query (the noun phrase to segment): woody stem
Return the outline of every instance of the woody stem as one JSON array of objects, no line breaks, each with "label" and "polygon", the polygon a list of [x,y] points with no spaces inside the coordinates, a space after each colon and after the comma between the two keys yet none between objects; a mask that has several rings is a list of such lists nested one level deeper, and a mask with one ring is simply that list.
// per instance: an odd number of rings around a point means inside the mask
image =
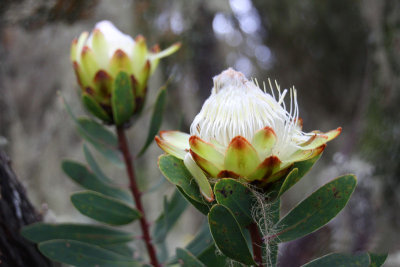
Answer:
[{"label": "woody stem", "polygon": [[263,243],[258,226],[256,223],[252,223],[247,227],[250,233],[252,244],[254,260],[256,262],[256,266],[259,267],[263,267],[262,258],[262,249]]},{"label": "woody stem", "polygon": [[155,248],[152,243],[149,231],[149,224],[146,219],[145,213],[141,199],[141,192],[137,185],[132,157],[129,149],[127,140],[124,128],[118,125],[116,129],[118,137],[119,148],[123,155],[127,173],[129,178],[129,187],[132,193],[136,206],[136,208],[140,211],[142,215],[140,219],[140,225],[143,233],[143,237],[150,260],[151,264],[155,267],[160,267],[156,254]]}]

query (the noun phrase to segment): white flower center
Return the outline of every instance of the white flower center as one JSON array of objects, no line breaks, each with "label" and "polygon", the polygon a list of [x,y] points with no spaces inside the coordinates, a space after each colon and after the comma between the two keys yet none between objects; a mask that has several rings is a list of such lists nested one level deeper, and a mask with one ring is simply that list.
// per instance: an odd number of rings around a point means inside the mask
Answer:
[{"label": "white flower center", "polygon": [[[108,55],[110,59],[117,49],[121,49],[130,57],[132,54],[132,49],[135,42],[132,37],[122,32],[117,28],[116,28],[112,22],[104,20],[96,23],[95,28],[101,31],[105,38],[107,42],[108,48]],[[91,48],[92,45],[92,38],[93,32],[88,39],[88,43]]]},{"label": "white flower center", "polygon": [[198,136],[204,140],[213,143],[217,143],[226,147],[233,138],[239,135],[244,137],[251,142],[255,132],[267,126],[271,127],[275,132],[277,136],[277,142],[274,148],[274,154],[283,156],[291,154],[297,147],[295,140],[302,139],[304,133],[299,130],[295,125],[298,115],[298,109],[295,89],[290,90],[291,100],[289,113],[283,100],[288,90],[284,90],[282,94],[278,85],[276,84],[279,93],[277,101],[275,98],[271,83],[270,85],[273,96],[261,90],[254,82],[247,80],[243,74],[232,69],[228,69],[213,79],[214,83],[210,97],[206,100],[200,112],[195,118],[190,128],[190,134]]}]

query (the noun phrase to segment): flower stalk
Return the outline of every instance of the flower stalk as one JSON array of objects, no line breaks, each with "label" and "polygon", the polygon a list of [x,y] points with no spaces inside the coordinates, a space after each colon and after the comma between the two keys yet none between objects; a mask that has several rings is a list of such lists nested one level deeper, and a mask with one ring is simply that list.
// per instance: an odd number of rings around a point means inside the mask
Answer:
[{"label": "flower stalk", "polygon": [[253,222],[247,227],[249,231],[252,243],[253,253],[254,261],[256,262],[256,266],[259,267],[263,267],[262,258],[262,251],[263,243],[258,226],[257,224]]},{"label": "flower stalk", "polygon": [[149,224],[146,219],[145,213],[141,199],[141,192],[138,187],[136,180],[133,162],[133,159],[130,152],[126,136],[124,127],[118,126],[117,125],[116,130],[119,144],[119,148],[123,155],[124,160],[129,180],[129,187],[132,193],[136,206],[136,208],[140,211],[142,215],[140,219],[140,224],[143,235],[143,237],[150,260],[151,264],[155,267],[161,266],[158,261],[155,248],[152,242],[149,229]]}]

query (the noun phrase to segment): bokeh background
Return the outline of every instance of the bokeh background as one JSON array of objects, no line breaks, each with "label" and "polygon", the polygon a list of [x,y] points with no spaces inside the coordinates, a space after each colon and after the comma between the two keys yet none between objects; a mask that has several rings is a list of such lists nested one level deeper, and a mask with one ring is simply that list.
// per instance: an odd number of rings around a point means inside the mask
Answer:
[{"label": "bokeh background", "polygon": [[[340,137],[329,144],[321,160],[307,176],[286,194],[283,204],[284,212],[328,180],[345,173],[356,173],[359,184],[346,209],[325,227],[307,237],[281,246],[280,266],[298,266],[314,258],[332,251],[353,252],[364,250],[390,253],[386,266],[400,266],[400,260],[400,106],[400,0],[312,0],[296,1],[230,0],[212,1],[190,0],[163,1],[93,0],[1,0],[0,5],[0,145],[11,157],[15,171],[25,186],[32,202],[48,221],[86,221],[73,209],[69,199],[69,193],[79,190],[60,170],[60,161],[65,158],[83,161],[82,142],[60,101],[59,92],[66,98],[77,114],[85,114],[79,102],[77,85],[69,59],[70,42],[83,31],[92,29],[97,20],[109,19],[124,32],[132,35],[143,34],[150,45],[157,43],[164,48],[179,40],[183,47],[174,55],[162,61],[149,86],[149,96],[143,117],[129,132],[131,147],[136,153],[145,140],[149,117],[157,89],[169,78],[168,103],[162,128],[188,130],[192,120],[209,94],[213,77],[229,66],[259,80],[276,79],[283,88],[297,87],[300,112],[306,132],[316,129],[326,131],[342,125],[343,131]],[[170,195],[173,188],[163,180],[157,168],[156,160],[161,151],[153,144],[145,156],[136,161],[142,187],[145,191],[159,184],[156,194],[150,190],[145,196],[146,208],[151,219],[155,219],[162,207],[163,194]],[[168,238],[169,250],[188,241],[204,221],[196,210],[189,209]],[[124,172],[97,155],[107,173],[122,184],[127,183]]]}]

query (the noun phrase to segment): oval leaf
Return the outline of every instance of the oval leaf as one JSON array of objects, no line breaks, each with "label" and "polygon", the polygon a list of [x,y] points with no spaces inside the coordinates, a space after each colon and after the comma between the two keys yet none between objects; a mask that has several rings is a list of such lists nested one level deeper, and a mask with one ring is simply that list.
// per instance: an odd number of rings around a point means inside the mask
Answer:
[{"label": "oval leaf", "polygon": [[51,241],[47,241],[39,244],[39,249],[44,255],[53,260],[75,266],[82,267],[90,266],[113,267],[132,267],[141,266],[138,262],[134,261],[128,257],[112,252],[98,246],[77,241],[71,240],[53,240]]},{"label": "oval leaf", "polygon": [[364,253],[356,255],[350,255],[335,253],[333,253],[314,260],[302,266],[303,267],[318,267],[322,266],[327,267],[368,267],[370,263],[370,261],[369,257],[367,253]]},{"label": "oval leaf", "polygon": [[221,251],[225,255],[235,260],[245,264],[251,265],[255,263],[250,252],[245,238],[238,223],[229,209],[224,206],[220,204],[215,204],[211,209],[208,215],[208,219],[211,233],[214,240],[217,246]]},{"label": "oval leaf", "polygon": [[166,88],[162,87],[159,92],[156,101],[152,116],[148,133],[147,138],[145,144],[141,150],[139,154],[139,156],[141,156],[152,142],[159,131],[162,122],[162,118],[166,101]]},{"label": "oval leaf", "polygon": [[280,188],[278,196],[279,197],[285,192],[298,182],[301,178],[298,174],[298,169],[296,168],[294,168],[285,178],[283,183],[281,187]]},{"label": "oval leaf", "polygon": [[113,121],[112,120],[109,115],[97,102],[93,97],[87,94],[83,94],[82,97],[82,101],[86,109],[95,116],[108,123],[110,123]]},{"label": "oval leaf", "polygon": [[200,261],[192,254],[188,251],[184,249],[180,248],[177,248],[176,251],[177,257],[179,262],[181,266],[186,267],[205,267],[205,265]]},{"label": "oval leaf", "polygon": [[103,245],[128,242],[133,240],[133,235],[130,233],[102,226],[86,224],[67,224],[69,223],[58,224],[42,223],[40,222],[24,227],[20,233],[26,238],[33,242],[37,243],[57,239],[69,239],[94,244]]},{"label": "oval leaf", "polygon": [[103,172],[90,151],[90,149],[84,143],[83,148],[85,158],[90,168],[97,177],[98,178],[104,182],[106,183],[110,183],[111,181],[111,179],[106,176]]},{"label": "oval leaf", "polygon": [[227,257],[221,254],[222,253],[217,253],[217,248],[216,250],[215,244],[213,244],[207,248],[199,255],[198,254],[198,259],[204,264],[207,266],[226,266],[227,261]]},{"label": "oval leaf", "polygon": [[180,193],[176,190],[172,196],[169,202],[165,196],[164,201],[164,211],[157,219],[154,226],[153,238],[155,243],[163,242],[169,232],[173,227],[180,217],[186,208],[187,207],[187,203]]},{"label": "oval leaf", "polygon": [[140,218],[141,214],[138,210],[134,209],[122,202],[116,199],[91,191],[85,191],[76,193],[71,196],[71,200],[73,204],[77,209],[81,213],[95,220],[106,223],[112,225],[122,225],[127,224],[131,222],[136,219]]},{"label": "oval leaf", "polygon": [[180,187],[186,194],[194,200],[201,203],[205,202],[201,195],[198,187],[192,176],[186,168],[183,161],[171,155],[160,155],[158,162],[159,168],[162,173],[171,183],[176,185]]},{"label": "oval leaf", "polygon": [[88,137],[93,141],[95,142],[111,148],[117,149],[118,145],[118,141],[115,135],[99,123],[91,119],[83,117],[77,118],[77,120],[78,125],[84,132],[85,133],[84,137]]},{"label": "oval leaf", "polygon": [[133,88],[131,84],[131,81],[128,74],[122,71],[117,74],[113,87],[114,86],[111,98],[112,107],[114,120],[115,124],[119,126],[123,124],[129,120],[133,114],[135,100],[133,92]]},{"label": "oval leaf", "polygon": [[355,188],[357,182],[354,175],[345,175],[334,180],[324,185],[290,211],[287,215],[278,222],[275,227],[279,232],[274,236],[278,236],[280,242],[285,242],[296,239],[310,233],[315,231],[324,225],[337,215],[345,206]]},{"label": "oval leaf", "polygon": [[86,168],[86,166],[77,162],[72,161],[68,160],[64,160],[62,163],[62,168],[65,173],[74,181],[79,184],[84,188],[98,192],[108,196],[116,198],[129,203],[133,203],[133,201],[130,193],[127,191],[113,186],[100,180],[96,175]]},{"label": "oval leaf", "polygon": [[207,215],[211,207],[212,206],[208,204],[208,202],[201,203],[197,201],[196,201],[192,198],[186,194],[180,186],[176,186],[179,191],[185,198],[189,203],[199,211],[205,215]]},{"label": "oval leaf", "polygon": [[256,198],[249,188],[237,181],[229,178],[225,178],[217,182],[214,187],[214,193],[216,197],[217,202],[229,208],[232,212],[239,223],[242,227],[246,227],[253,222],[252,214],[251,213],[256,202]]},{"label": "oval leaf", "polygon": [[370,267],[379,267],[383,265],[387,258],[388,254],[377,254],[369,252],[370,262]]},{"label": "oval leaf", "polygon": [[[122,157],[117,148],[118,143],[116,137],[110,132],[100,124],[97,123],[97,126],[93,126],[95,122],[90,124],[88,128],[92,129],[95,128],[102,132],[101,136],[108,138],[102,140],[96,136],[96,130],[89,131],[85,127],[85,123],[82,124],[82,119],[78,120],[78,118],[73,113],[71,108],[63,96],[61,96],[65,107],[67,112],[74,121],[76,123],[77,129],[81,136],[87,141],[93,145],[93,147],[109,160],[114,163],[119,165],[123,165]],[[110,136],[113,135],[113,140],[109,139]],[[108,131],[108,133],[104,132]]]},{"label": "oval leaf", "polygon": [[310,159],[304,161],[296,162],[294,164],[294,168],[297,168],[298,170],[298,177],[299,181],[304,175],[310,171],[314,164],[319,160],[322,155],[322,153],[320,153],[320,154]]},{"label": "oval leaf", "polygon": [[105,157],[116,164],[123,165],[121,155],[118,149],[118,142],[114,134],[107,129],[102,125],[91,119],[84,117],[76,119],[77,127],[78,131],[83,138],[88,142],[98,151]]}]

